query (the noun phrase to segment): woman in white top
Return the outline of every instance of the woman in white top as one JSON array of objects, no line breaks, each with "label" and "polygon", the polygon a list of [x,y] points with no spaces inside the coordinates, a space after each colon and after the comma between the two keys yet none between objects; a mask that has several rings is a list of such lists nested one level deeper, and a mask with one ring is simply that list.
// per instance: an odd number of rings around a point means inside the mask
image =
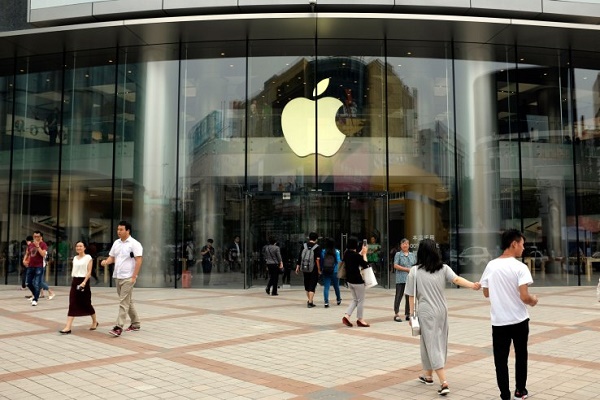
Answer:
[{"label": "woman in white top", "polygon": [[91,256],[85,253],[86,248],[83,242],[77,242],[75,248],[77,255],[73,258],[72,279],[69,301],[69,306],[67,322],[65,327],[59,331],[62,334],[70,334],[73,321],[75,317],[91,315],[92,323],[89,330],[96,330],[98,324],[95,311],[91,303],[91,292],[88,283],[92,273],[92,268],[93,261]]}]

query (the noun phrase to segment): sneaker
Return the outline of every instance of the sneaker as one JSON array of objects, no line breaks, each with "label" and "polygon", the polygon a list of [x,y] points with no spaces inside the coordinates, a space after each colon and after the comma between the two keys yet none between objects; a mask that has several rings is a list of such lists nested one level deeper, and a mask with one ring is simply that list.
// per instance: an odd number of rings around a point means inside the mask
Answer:
[{"label": "sneaker", "polygon": [[307,308],[311,308],[316,307],[314,303],[307,303]]},{"label": "sneaker", "polygon": [[37,306],[37,301],[33,300],[32,302],[31,300],[31,305],[33,306]]},{"label": "sneaker", "polygon": [[528,397],[528,392],[526,389],[520,390],[516,389],[514,395],[514,399],[517,400],[527,399],[529,396]]},{"label": "sneaker", "polygon": [[112,330],[109,331],[109,335],[110,334],[116,337],[120,336],[122,332],[122,328],[118,326],[114,326]]},{"label": "sneaker", "polygon": [[325,303],[324,306],[325,308],[329,308],[329,303]]},{"label": "sneaker", "polygon": [[139,328],[141,327],[137,326],[138,327],[131,325],[126,329],[127,332],[134,331],[138,331],[141,329]]},{"label": "sneaker", "polygon": [[449,387],[447,383],[443,383],[438,391],[438,394],[441,396],[445,396],[450,393]]},{"label": "sneaker", "polygon": [[342,299],[338,299],[340,300],[337,300],[337,305],[340,305],[342,301]]},{"label": "sneaker", "polygon": [[419,376],[418,379],[421,383],[423,383],[427,385],[433,385],[433,380],[430,376],[429,378],[423,376]]}]

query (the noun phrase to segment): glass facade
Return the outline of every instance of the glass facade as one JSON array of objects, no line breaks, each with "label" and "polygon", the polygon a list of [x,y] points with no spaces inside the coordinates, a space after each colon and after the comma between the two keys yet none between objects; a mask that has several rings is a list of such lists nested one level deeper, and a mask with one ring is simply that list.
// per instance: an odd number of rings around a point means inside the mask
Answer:
[{"label": "glass facade", "polygon": [[[139,284],[146,287],[248,287],[265,283],[260,249],[274,235],[281,246],[286,268],[284,284],[301,285],[301,278],[291,272],[301,245],[311,230],[343,247],[349,236],[376,240],[382,247],[376,269],[381,286],[393,287],[389,252],[406,236],[415,250],[420,238],[435,238],[446,262],[469,279],[478,279],[487,261],[499,254],[499,232],[509,228],[523,229],[528,240],[523,258],[541,285],[591,285],[598,275],[600,229],[598,148],[600,104],[600,67],[594,54],[518,46],[395,40],[298,39],[184,43],[119,48],[0,60],[0,259],[4,284],[20,283],[22,241],[34,230],[40,230],[52,249],[46,276],[51,285],[67,285],[75,241],[84,240],[94,258],[100,285],[111,285],[110,270],[99,265],[114,239],[118,220],[132,221],[133,235],[146,249]],[[210,238],[215,249],[211,264],[203,263],[201,253]]]}]

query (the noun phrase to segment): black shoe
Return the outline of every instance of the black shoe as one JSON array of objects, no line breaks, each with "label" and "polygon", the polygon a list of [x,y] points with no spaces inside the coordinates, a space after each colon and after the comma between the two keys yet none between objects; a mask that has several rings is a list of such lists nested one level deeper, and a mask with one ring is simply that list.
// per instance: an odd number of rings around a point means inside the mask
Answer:
[{"label": "black shoe", "polygon": [[340,305],[342,301],[342,299],[338,299],[340,300],[337,300],[337,305]]},{"label": "black shoe", "polygon": [[325,308],[329,308],[329,303],[325,303],[324,306]]},{"label": "black shoe", "polygon": [[313,305],[315,304],[313,303],[308,302],[307,304],[307,308],[312,308],[317,306]]},{"label": "black shoe", "polygon": [[278,293],[273,293],[272,296],[278,296]]},{"label": "black shoe", "polygon": [[270,291],[269,288],[265,288],[265,291],[267,295],[270,295]]},{"label": "black shoe", "polygon": [[59,333],[63,335],[71,334],[71,330],[59,330]]},{"label": "black shoe", "polygon": [[520,390],[516,389],[514,395],[514,399],[517,400],[527,399],[529,396],[528,397],[528,392],[526,389]]}]

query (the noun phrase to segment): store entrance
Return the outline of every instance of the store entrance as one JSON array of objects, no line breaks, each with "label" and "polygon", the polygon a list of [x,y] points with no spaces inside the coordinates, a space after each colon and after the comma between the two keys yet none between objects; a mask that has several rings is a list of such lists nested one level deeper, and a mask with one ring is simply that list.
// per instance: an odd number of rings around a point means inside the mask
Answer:
[{"label": "store entrance", "polygon": [[247,234],[245,246],[246,252],[246,287],[266,285],[267,275],[261,259],[261,250],[271,236],[277,238],[284,261],[285,272],[280,278],[284,279],[283,285],[303,286],[303,276],[294,273],[297,257],[310,231],[316,231],[319,236],[319,243],[323,244],[326,237],[334,238],[337,247],[341,250],[345,248],[348,237],[355,236],[360,239],[374,237],[381,246],[381,256],[377,264],[376,272],[380,286],[388,287],[389,279],[389,270],[386,259],[388,238],[387,227],[387,197],[383,192],[340,193],[309,192],[305,193],[283,192],[263,192],[246,194],[246,230]]}]

